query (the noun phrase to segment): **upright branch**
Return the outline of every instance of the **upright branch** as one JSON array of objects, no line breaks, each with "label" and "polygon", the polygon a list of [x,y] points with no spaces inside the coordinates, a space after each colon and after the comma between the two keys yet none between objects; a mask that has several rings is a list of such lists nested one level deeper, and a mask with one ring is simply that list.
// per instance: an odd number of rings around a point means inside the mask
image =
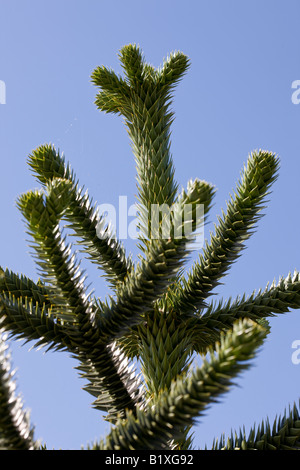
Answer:
[{"label": "upright branch", "polygon": [[5,336],[0,333],[0,449],[11,450],[37,450],[40,444],[34,440],[34,430],[30,423],[29,415],[28,411],[24,410],[21,396],[15,395],[16,385],[14,378],[14,374],[11,369],[10,358],[8,352],[8,347],[5,343]]},{"label": "upright branch", "polygon": [[[102,214],[99,214],[94,204],[87,191],[83,192],[83,188],[79,187],[79,183],[74,172],[71,168],[70,164],[65,162],[65,157],[51,145],[46,144],[33,151],[29,157],[28,162],[39,182],[45,187],[56,179],[60,179],[60,184],[68,185],[69,189],[68,194],[68,203],[64,208],[64,217],[70,228],[77,236],[82,250],[97,267],[105,272],[105,276],[112,286],[115,286],[118,281],[123,281],[128,272],[130,272],[132,265],[131,260],[126,255],[124,248],[111,231]],[[101,229],[101,237],[99,234]]]},{"label": "upright branch", "polygon": [[174,167],[170,151],[170,129],[173,119],[173,114],[169,109],[171,101],[171,91],[187,70],[189,66],[188,58],[180,52],[171,55],[165,62],[162,68],[156,69],[145,61],[139,48],[132,44],[121,49],[119,57],[125,73],[125,79],[116,76],[115,73],[102,66],[95,69],[92,75],[92,82],[100,88],[95,103],[100,110],[120,114],[124,116],[136,161],[139,216],[139,226],[143,243],[147,248],[151,230],[151,209],[153,204],[167,204],[170,208],[175,201],[178,186],[175,180]]},{"label": "upright branch", "polygon": [[206,242],[203,252],[193,266],[187,278],[181,277],[181,287],[177,292],[175,308],[182,313],[192,313],[204,307],[206,298],[212,294],[212,290],[219,284],[219,280],[225,275],[231,266],[239,257],[245,246],[244,244],[254,231],[255,225],[261,216],[262,205],[272,183],[278,178],[279,158],[274,154],[267,151],[259,150],[250,155],[241,175],[241,179],[238,183],[234,196],[230,196],[230,200],[227,205],[227,210],[218,219],[218,223],[215,228],[215,234],[212,234],[210,242]]}]

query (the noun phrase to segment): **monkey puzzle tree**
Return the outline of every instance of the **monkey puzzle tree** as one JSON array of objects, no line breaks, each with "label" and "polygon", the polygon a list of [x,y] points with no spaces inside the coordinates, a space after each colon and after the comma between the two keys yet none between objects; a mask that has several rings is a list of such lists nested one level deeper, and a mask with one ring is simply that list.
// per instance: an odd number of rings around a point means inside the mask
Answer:
[{"label": "monkey puzzle tree", "polygon": [[[187,449],[192,447],[191,430],[193,424],[220,395],[229,391],[235,377],[248,367],[268,332],[268,317],[300,307],[300,279],[298,271],[247,297],[209,302],[209,297],[243,250],[245,241],[253,232],[270,187],[278,175],[279,158],[271,152],[259,150],[252,153],[247,160],[236,188],[210,237],[188,272],[184,272],[184,265],[193,248],[191,238],[206,220],[215,192],[214,186],[202,180],[189,181],[186,189],[178,190],[170,148],[170,127],[174,118],[170,108],[173,89],[190,66],[187,57],[179,52],[170,55],[158,70],[145,62],[139,47],[130,44],[121,49],[119,57],[125,73],[124,79],[102,65],[94,70],[91,81],[99,88],[95,103],[100,110],[123,116],[132,145],[137,170],[139,247],[140,255],[137,263],[128,257],[103,215],[99,214],[87,191],[83,191],[69,163],[52,145],[39,146],[29,157],[28,164],[43,188],[20,195],[16,203],[26,222],[41,277],[35,281],[6,269],[1,269],[0,284],[1,359],[0,380],[0,446],[5,449],[41,449],[20,399],[16,396],[4,335],[8,334],[56,351],[65,350],[78,360],[78,372],[88,382],[85,388],[93,397],[93,407],[105,413],[105,419],[111,423],[111,431],[105,438],[86,447],[94,450]],[[246,434],[240,431],[213,443],[213,449],[297,449],[300,443],[300,416],[295,404],[289,414],[277,419],[272,426],[266,421]],[[81,251],[102,271],[113,293],[104,301],[88,293],[76,251],[67,241],[70,232],[74,234]],[[173,209],[166,213],[159,212],[160,217],[153,237],[153,209],[162,206]],[[202,356],[201,366],[193,368],[191,361],[195,354]],[[168,236],[163,236],[163,228],[167,222]],[[132,365],[139,364],[141,375]]]}]

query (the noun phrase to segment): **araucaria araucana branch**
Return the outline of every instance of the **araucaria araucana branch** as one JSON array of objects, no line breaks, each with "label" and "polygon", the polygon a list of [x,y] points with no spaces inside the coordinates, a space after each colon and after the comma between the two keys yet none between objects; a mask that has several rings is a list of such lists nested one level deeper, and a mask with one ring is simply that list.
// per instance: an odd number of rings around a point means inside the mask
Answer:
[{"label": "araucaria araucana branch", "polygon": [[[186,188],[179,189],[171,152],[171,128],[174,117],[171,107],[174,89],[189,68],[190,60],[181,52],[172,53],[157,70],[146,62],[139,47],[131,43],[120,50],[119,57],[125,76],[121,76],[104,66],[97,67],[90,78],[97,89],[95,104],[99,110],[122,116],[130,138],[136,166],[138,216],[137,220],[139,259],[135,262],[110,227],[109,222],[98,210],[87,191],[83,189],[70,165],[54,145],[45,144],[32,151],[27,163],[42,188],[19,195],[17,205],[23,216],[40,277],[35,280],[0,267],[0,448],[20,450],[48,449],[34,437],[34,430],[20,398],[15,395],[15,384],[7,352],[5,333],[49,350],[67,352],[78,361],[77,371],[87,382],[85,389],[93,398],[93,408],[102,412],[111,424],[111,431],[86,448],[97,450],[184,450],[193,448],[191,429],[211,404],[232,388],[234,378],[248,368],[269,331],[268,318],[300,307],[300,275],[298,271],[248,296],[244,292],[235,299],[208,301],[211,295],[241,255],[247,240],[254,232],[272,185],[279,175],[279,156],[263,149],[251,152],[242,170],[240,179],[209,239],[201,249],[194,244],[195,235],[205,226],[215,193],[214,184],[196,178],[187,182]],[[213,449],[260,450],[300,449],[300,426],[299,411],[295,403],[289,413],[275,420],[273,427],[267,422],[247,432],[232,432],[231,436],[214,440]],[[102,299],[89,293],[74,244],[68,241],[70,235],[75,235],[81,253],[99,268],[113,294]],[[186,272],[186,262],[194,249],[199,251],[190,270]],[[204,358],[200,367],[193,367],[193,359],[197,353]]]}]

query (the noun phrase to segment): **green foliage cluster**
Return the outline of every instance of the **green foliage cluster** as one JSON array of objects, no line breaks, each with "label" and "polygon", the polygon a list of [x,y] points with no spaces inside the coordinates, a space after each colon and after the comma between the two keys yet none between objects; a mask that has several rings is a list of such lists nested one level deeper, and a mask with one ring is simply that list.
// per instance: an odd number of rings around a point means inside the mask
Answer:
[{"label": "green foliage cluster", "polygon": [[[183,269],[192,249],[191,238],[205,222],[215,194],[214,186],[203,180],[189,181],[186,189],[179,191],[171,154],[170,135],[173,114],[170,109],[173,89],[189,68],[189,59],[180,52],[172,53],[158,70],[146,62],[139,47],[130,44],[121,49],[119,56],[124,72],[124,78],[103,66],[96,68],[91,77],[98,90],[95,103],[99,110],[123,116],[132,145],[137,171],[137,198],[139,210],[139,260],[133,263],[88,194],[80,185],[70,165],[53,145],[41,145],[29,155],[28,164],[41,186],[40,190],[30,191],[18,197],[17,206],[24,217],[40,276],[37,282],[6,269],[1,269],[0,280],[0,447],[4,449],[44,449],[35,438],[33,428],[15,389],[4,334],[53,350],[67,352],[78,361],[78,371],[86,381],[85,389],[93,396],[93,406],[106,415],[105,419],[111,423],[111,431],[105,438],[89,445],[88,449],[102,450],[177,449],[192,449],[192,426],[219,397],[230,390],[235,377],[248,368],[269,331],[267,318],[300,307],[300,279],[298,271],[247,297],[209,302],[209,298],[240,254],[259,221],[266,196],[278,175],[279,158],[271,152],[262,150],[251,153],[241,173],[240,179],[210,238],[188,272]],[[215,441],[213,449],[298,449],[300,442],[300,417],[295,405],[289,414],[277,419],[272,426],[267,422],[247,434],[239,432]],[[62,223],[75,235],[80,251],[102,271],[113,293],[103,301],[87,292],[86,280],[81,270],[74,244],[69,244]],[[170,206],[169,237],[151,237],[151,207],[162,204]],[[202,356],[202,365],[194,368],[190,365],[195,354]],[[183,214],[187,205],[190,209],[188,224]],[[141,375],[132,366],[135,360],[140,364]],[[196,209],[200,204],[205,209],[200,214]],[[161,217],[159,230],[166,220]],[[176,236],[179,226],[182,236]]]}]

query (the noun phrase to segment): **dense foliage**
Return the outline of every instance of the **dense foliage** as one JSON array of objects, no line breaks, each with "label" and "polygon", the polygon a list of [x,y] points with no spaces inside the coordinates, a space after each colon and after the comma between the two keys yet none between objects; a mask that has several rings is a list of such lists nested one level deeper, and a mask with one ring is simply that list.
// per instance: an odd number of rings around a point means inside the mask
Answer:
[{"label": "dense foliage", "polygon": [[[19,398],[16,394],[4,337],[6,333],[52,350],[64,350],[78,360],[78,371],[87,381],[86,389],[93,397],[93,406],[102,412],[111,424],[111,433],[104,439],[89,445],[89,449],[115,450],[162,449],[187,449],[193,447],[191,429],[193,424],[219,396],[229,391],[234,378],[247,368],[269,331],[267,318],[300,307],[300,280],[298,271],[247,297],[209,302],[209,297],[241,253],[259,220],[266,195],[278,175],[279,158],[271,152],[262,150],[252,152],[242,171],[240,179],[212,233],[189,271],[185,271],[185,263],[193,248],[192,237],[205,223],[215,192],[214,186],[203,180],[188,181],[186,189],[178,190],[170,146],[170,128],[174,117],[170,107],[173,89],[189,68],[189,59],[179,51],[170,55],[158,70],[145,62],[139,46],[129,45],[121,49],[119,56],[125,74],[123,78],[104,66],[96,68],[91,79],[98,89],[95,103],[99,110],[123,116],[136,161],[139,242],[140,258],[133,262],[103,216],[99,214],[88,193],[81,187],[71,166],[53,145],[41,145],[29,155],[28,164],[41,186],[40,190],[30,191],[18,197],[17,205],[25,219],[40,277],[35,281],[6,269],[0,269],[0,324],[2,333],[0,347],[0,444],[3,449],[43,449],[34,436],[34,430]],[[298,409],[295,404],[289,414],[277,419],[274,424],[264,423],[247,433],[239,432],[215,442],[213,449],[297,449],[300,443],[300,421]],[[104,301],[87,292],[87,288],[74,245],[67,242],[70,232],[74,234],[81,252],[100,269],[113,293]],[[153,207],[166,207],[170,209],[161,215],[153,237]],[[202,358],[202,365],[197,368],[190,366],[195,353]],[[168,237],[162,235],[167,222]],[[131,364],[139,364],[141,375]]]}]

